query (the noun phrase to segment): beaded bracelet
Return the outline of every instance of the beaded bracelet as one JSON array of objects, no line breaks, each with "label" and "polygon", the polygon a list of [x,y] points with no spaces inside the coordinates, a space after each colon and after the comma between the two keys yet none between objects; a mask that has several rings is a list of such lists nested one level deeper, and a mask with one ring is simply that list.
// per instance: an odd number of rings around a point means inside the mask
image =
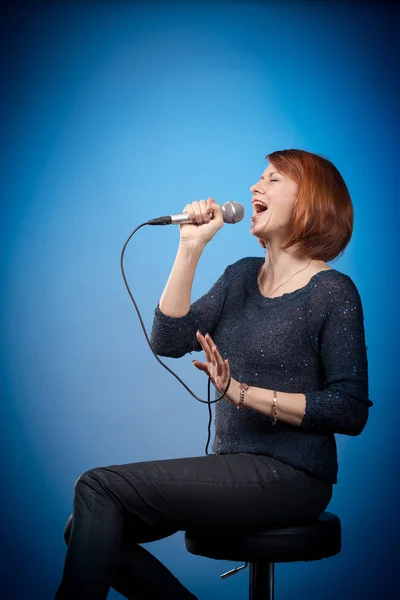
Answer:
[{"label": "beaded bracelet", "polygon": [[272,414],[272,425],[275,426],[277,422],[277,393],[274,389],[273,391],[273,395]]}]

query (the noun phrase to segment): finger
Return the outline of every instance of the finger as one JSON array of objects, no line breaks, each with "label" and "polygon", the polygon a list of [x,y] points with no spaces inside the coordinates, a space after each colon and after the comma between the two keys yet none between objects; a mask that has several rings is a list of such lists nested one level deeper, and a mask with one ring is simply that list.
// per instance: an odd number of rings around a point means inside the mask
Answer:
[{"label": "finger", "polygon": [[228,383],[230,376],[230,367],[228,359],[225,359],[224,361],[225,373],[225,378],[223,386],[224,388],[225,389],[228,384]]},{"label": "finger", "polygon": [[203,200],[202,199],[199,203],[202,215],[202,222],[205,223],[209,223],[210,219],[209,211],[208,210],[207,201]]},{"label": "finger", "polygon": [[227,359],[223,361],[223,371],[220,376],[219,374],[218,380],[219,386],[220,391],[223,392],[226,388],[227,387],[230,375],[230,369],[228,360]]},{"label": "finger", "polygon": [[211,219],[213,218],[214,214],[213,206],[215,201],[214,200],[213,198],[209,197],[207,201],[207,212]]},{"label": "finger", "polygon": [[217,218],[221,220],[223,223],[223,214],[222,207],[217,203],[213,197],[210,197],[207,202],[209,207],[209,210],[211,210],[213,215],[213,218]]},{"label": "finger", "polygon": [[207,363],[202,363],[199,361],[194,360],[192,361],[194,365],[194,366],[206,374],[210,379],[213,385],[215,385],[215,380],[212,375],[212,374],[209,369]]},{"label": "finger", "polygon": [[195,215],[194,210],[192,204],[187,204],[184,208],[182,212],[188,214],[192,222],[195,223]]},{"label": "finger", "polygon": [[226,370],[224,362],[216,346],[214,346],[213,351],[214,358],[216,363],[218,375],[220,377],[224,377]]},{"label": "finger", "polygon": [[213,340],[210,334],[208,333],[206,333],[205,338],[205,340],[208,346],[211,356],[215,356],[213,355],[214,349],[215,346],[216,348],[216,345]]},{"label": "finger", "polygon": [[199,204],[197,201],[193,201],[191,205],[193,213],[193,219],[192,219],[194,223],[198,224],[202,222],[201,211]]},{"label": "finger", "polygon": [[206,347],[206,342],[204,337],[199,330],[196,333],[196,337],[198,341],[202,347],[203,351]]},{"label": "finger", "polygon": [[206,359],[208,362],[212,362],[213,358],[212,351],[205,337],[198,331],[196,334],[196,336],[203,349]]},{"label": "finger", "polygon": [[205,339],[208,345],[210,352],[212,356],[212,362],[215,367],[217,373],[219,377],[223,376],[224,372],[224,363],[220,353],[210,334],[206,333]]},{"label": "finger", "polygon": [[193,365],[198,369],[202,371],[207,373],[207,375],[209,374],[208,369],[207,363],[201,362],[202,361],[193,360]]},{"label": "finger", "polygon": [[207,218],[207,222],[210,220],[207,214],[207,202],[204,200],[195,200],[192,204],[194,222],[198,225],[203,225],[203,224]]},{"label": "finger", "polygon": [[215,371],[216,377],[220,378],[223,377],[224,369],[223,361],[220,353],[218,348],[211,338],[210,334],[206,334],[205,338],[208,344],[209,351],[212,357],[210,363]]}]

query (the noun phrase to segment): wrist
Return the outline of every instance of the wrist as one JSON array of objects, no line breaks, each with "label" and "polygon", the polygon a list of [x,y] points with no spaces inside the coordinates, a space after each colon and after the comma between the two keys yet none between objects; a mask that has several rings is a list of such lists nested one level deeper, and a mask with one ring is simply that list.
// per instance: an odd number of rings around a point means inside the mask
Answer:
[{"label": "wrist", "polygon": [[179,250],[184,253],[189,255],[191,257],[196,253],[199,257],[206,246],[206,242],[199,239],[193,240],[185,240],[181,239],[179,243]]},{"label": "wrist", "polygon": [[237,406],[239,405],[240,395],[240,383],[234,379],[232,377],[231,380],[230,385],[226,396],[228,399],[233,405]]}]

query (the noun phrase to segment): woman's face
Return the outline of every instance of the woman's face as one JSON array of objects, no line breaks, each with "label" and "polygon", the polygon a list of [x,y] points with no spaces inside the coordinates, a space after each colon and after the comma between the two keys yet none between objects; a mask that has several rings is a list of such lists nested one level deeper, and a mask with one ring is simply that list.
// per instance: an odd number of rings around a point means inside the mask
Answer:
[{"label": "woman's face", "polygon": [[298,191],[298,187],[297,183],[284,174],[279,173],[271,163],[261,176],[260,180],[251,187],[253,211],[251,233],[265,241],[278,238],[280,241],[286,239],[289,233],[288,229]]}]

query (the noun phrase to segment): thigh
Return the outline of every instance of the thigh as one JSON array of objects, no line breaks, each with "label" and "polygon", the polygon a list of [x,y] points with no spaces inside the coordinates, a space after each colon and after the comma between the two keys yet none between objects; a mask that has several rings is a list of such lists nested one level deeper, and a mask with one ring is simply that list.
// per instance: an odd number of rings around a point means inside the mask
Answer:
[{"label": "thigh", "polygon": [[258,457],[242,453],[227,455],[208,455],[197,457],[170,459],[109,466],[95,469],[96,475],[102,483],[118,500],[122,506],[128,530],[135,531],[140,538],[148,538],[149,530],[157,531],[157,539],[175,531],[201,527],[233,527],[240,529],[257,528],[286,519],[296,513],[306,517],[307,505],[303,500],[310,492],[319,495],[319,490],[309,482],[310,476],[270,457]]}]

